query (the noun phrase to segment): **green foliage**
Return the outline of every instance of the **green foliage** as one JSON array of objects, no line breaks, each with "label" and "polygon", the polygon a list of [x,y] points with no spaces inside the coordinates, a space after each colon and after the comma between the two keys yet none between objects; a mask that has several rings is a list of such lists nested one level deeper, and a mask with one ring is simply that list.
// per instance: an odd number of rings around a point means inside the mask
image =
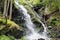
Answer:
[{"label": "green foliage", "polygon": [[51,24],[56,26],[59,27],[60,27],[60,20],[54,19],[52,19]]},{"label": "green foliage", "polygon": [[6,25],[0,25],[0,30],[2,30],[5,26]]},{"label": "green foliage", "polygon": [[51,17],[48,21],[49,21],[49,25],[56,26],[56,27],[60,27],[60,19],[59,19],[55,17]]},{"label": "green foliage", "polygon": [[10,36],[1,35],[0,38],[0,40],[15,40],[14,37]]},{"label": "green foliage", "polygon": [[[46,6],[49,10],[49,11],[53,11],[57,9],[59,9],[60,5],[60,0],[44,0],[41,2],[40,3],[41,0],[18,0],[19,3],[23,5],[25,5],[25,6],[30,14],[31,14],[32,17],[35,18],[34,21],[35,19],[38,20],[38,19],[35,15],[34,17],[34,13],[35,13],[29,5],[30,4],[34,6],[42,4],[42,5]],[[20,26],[19,26],[14,22],[8,19],[7,20],[7,22],[8,28],[6,28],[9,30],[4,29],[5,27],[6,21],[6,19],[0,18],[0,30],[2,30],[3,29],[4,31],[2,31],[2,34],[6,31],[10,30],[8,29],[15,27],[20,28]],[[60,28],[60,20],[54,17],[53,17],[50,19],[49,20],[50,25],[55,27],[55,26]],[[14,40],[12,36],[12,39],[11,36],[7,37],[9,36],[1,35],[3,36],[0,36],[0,40]],[[4,0],[1,2],[1,6],[3,9],[4,5]],[[57,35],[54,33],[52,33],[52,36],[55,37]],[[21,40],[23,40],[24,39],[25,40],[25,38],[26,37],[22,37]],[[2,15],[0,11],[0,17]],[[43,30],[42,27],[39,29]],[[14,0],[12,0],[13,2],[14,4]]]},{"label": "green foliage", "polygon": [[42,2],[45,6],[49,6],[50,3],[49,0],[45,0]]},{"label": "green foliage", "polygon": [[6,20],[4,19],[0,19],[0,24],[5,24],[6,22]]},{"label": "green foliage", "polygon": [[26,40],[26,36],[24,36],[19,40]]},{"label": "green foliage", "polygon": [[26,0],[19,0],[19,3],[22,4],[27,4]]},{"label": "green foliage", "polygon": [[[60,13],[59,12],[55,12],[53,15],[52,14],[48,20],[47,25],[52,27],[48,30],[50,30],[50,37],[54,38],[58,37],[56,38],[60,37],[60,31],[59,33],[60,27]],[[49,28],[49,27],[48,26],[48,28]]]},{"label": "green foliage", "polygon": [[49,8],[50,11],[55,11],[53,10],[59,9],[60,5],[60,0],[44,0],[43,3],[47,8]]},{"label": "green foliage", "polygon": [[52,8],[51,11],[54,10],[58,9],[59,8],[58,1],[59,0],[54,0],[51,4],[50,8]]},{"label": "green foliage", "polygon": [[29,5],[30,4],[35,5],[40,4],[40,0],[19,0],[19,3],[24,5],[25,4]]},{"label": "green foliage", "polygon": [[37,5],[40,4],[40,0],[32,0],[33,4],[33,5]]}]

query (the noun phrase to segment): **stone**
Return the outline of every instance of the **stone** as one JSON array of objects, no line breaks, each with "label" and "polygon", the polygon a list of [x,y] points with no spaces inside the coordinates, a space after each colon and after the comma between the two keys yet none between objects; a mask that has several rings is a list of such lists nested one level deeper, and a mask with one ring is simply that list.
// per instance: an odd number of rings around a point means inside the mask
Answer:
[{"label": "stone", "polygon": [[46,40],[42,38],[39,38],[41,39],[37,39],[40,40]]}]

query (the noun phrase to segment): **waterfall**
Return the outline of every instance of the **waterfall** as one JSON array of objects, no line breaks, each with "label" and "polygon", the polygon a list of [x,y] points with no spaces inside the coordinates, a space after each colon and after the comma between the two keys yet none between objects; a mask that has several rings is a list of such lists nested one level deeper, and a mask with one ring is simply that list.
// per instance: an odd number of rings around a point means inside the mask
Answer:
[{"label": "waterfall", "polygon": [[22,5],[20,5],[16,0],[15,2],[16,6],[20,9],[18,10],[21,10],[24,15],[25,22],[26,26],[31,32],[31,34],[29,35],[27,34],[26,36],[27,40],[37,40],[41,38],[46,39],[44,40],[49,40],[46,34],[47,30],[45,29],[47,29],[45,25],[44,25],[42,21],[39,22],[42,24],[42,25],[44,29],[44,31],[42,35],[35,31],[36,28],[34,28],[35,26],[31,20],[31,18],[27,11],[27,9]]}]

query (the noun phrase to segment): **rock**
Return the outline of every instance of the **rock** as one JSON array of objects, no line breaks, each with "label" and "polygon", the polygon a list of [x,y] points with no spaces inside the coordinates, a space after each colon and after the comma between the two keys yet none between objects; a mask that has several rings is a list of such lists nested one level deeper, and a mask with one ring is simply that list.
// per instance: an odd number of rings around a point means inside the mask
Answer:
[{"label": "rock", "polygon": [[52,29],[52,26],[48,26],[48,29]]},{"label": "rock", "polygon": [[37,39],[40,40],[46,40],[42,38],[39,38],[41,39]]}]

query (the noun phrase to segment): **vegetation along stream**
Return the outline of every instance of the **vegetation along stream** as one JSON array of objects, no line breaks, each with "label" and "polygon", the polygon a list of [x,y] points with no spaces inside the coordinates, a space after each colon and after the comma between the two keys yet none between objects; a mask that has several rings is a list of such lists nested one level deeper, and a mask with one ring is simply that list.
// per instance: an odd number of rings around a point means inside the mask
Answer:
[{"label": "vegetation along stream", "polygon": [[60,0],[0,0],[0,40],[60,40]]}]

